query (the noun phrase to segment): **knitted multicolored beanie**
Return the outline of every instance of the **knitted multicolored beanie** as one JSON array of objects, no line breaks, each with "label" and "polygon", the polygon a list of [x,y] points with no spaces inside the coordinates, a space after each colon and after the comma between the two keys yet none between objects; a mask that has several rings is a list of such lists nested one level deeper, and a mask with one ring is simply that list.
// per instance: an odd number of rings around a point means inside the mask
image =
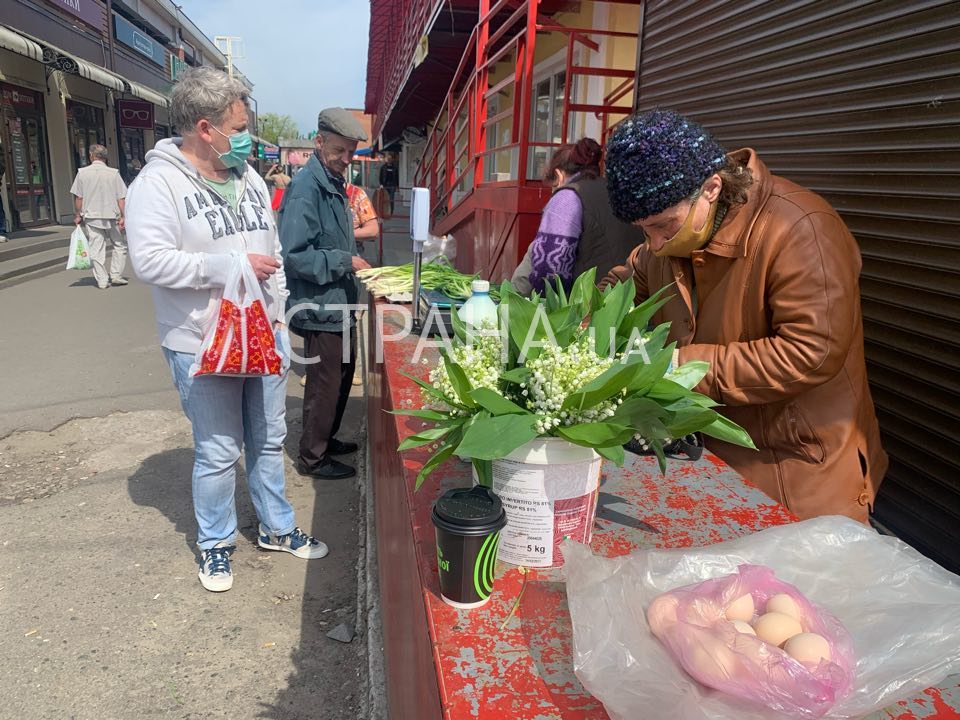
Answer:
[{"label": "knitted multicolored beanie", "polygon": [[609,198],[614,213],[622,220],[632,222],[655,215],[676,204],[691,194],[712,174],[718,171],[725,163],[725,151],[701,125],[671,110],[655,110],[629,116],[617,126],[607,144],[606,153],[606,174]]}]

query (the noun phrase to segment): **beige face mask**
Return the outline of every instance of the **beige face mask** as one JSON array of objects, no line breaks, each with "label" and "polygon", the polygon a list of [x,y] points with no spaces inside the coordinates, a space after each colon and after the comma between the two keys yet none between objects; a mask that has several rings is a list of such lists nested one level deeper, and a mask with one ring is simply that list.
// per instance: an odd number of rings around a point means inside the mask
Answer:
[{"label": "beige face mask", "polygon": [[715,199],[710,205],[707,218],[700,230],[693,230],[692,226],[696,208],[697,202],[693,203],[681,227],[663,246],[660,250],[653,252],[658,257],[670,256],[674,257],[689,258],[692,252],[705,246],[713,234],[714,224],[718,208],[718,203]]}]

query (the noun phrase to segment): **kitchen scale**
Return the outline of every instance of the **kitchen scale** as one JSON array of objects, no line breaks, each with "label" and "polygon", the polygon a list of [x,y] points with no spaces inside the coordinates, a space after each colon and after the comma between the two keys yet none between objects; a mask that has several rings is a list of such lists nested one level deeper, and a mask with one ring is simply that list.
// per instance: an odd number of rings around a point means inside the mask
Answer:
[{"label": "kitchen scale", "polygon": [[454,332],[451,316],[452,312],[457,312],[466,300],[452,298],[439,291],[420,288],[419,301],[414,323],[414,329],[421,337],[438,335],[442,337],[453,338]]}]

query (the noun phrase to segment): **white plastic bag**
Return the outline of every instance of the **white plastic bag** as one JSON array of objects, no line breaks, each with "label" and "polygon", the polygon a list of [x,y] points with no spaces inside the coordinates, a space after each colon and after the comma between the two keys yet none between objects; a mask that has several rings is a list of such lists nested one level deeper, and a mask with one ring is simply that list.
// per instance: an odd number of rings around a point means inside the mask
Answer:
[{"label": "white plastic bag", "polygon": [[423,254],[422,259],[424,263],[429,262],[440,256],[444,256],[452,267],[456,257],[456,244],[453,235],[436,236],[430,233],[427,240],[423,243]]},{"label": "white plastic bag", "polygon": [[85,233],[80,225],[75,225],[74,229],[71,235],[68,259],[66,266],[66,270],[75,269],[88,269],[91,267],[88,244]]},{"label": "white plastic bag", "polygon": [[667,590],[735,572],[739,564],[761,564],[773,568],[779,578],[796,586],[812,601],[828,609],[845,625],[853,640],[857,662],[853,691],[826,714],[827,718],[859,718],[899,700],[912,698],[960,669],[960,579],[895,538],[882,536],[847,517],[829,516],[772,528],[714,546],[677,550],[642,550],[615,560],[594,556],[588,547],[568,541],[563,544],[568,600],[573,623],[575,672],[587,690],[602,701],[612,719],[667,718],[674,720],[767,720],[786,716],[704,687],[685,674],[650,631],[644,614],[652,599]]}]

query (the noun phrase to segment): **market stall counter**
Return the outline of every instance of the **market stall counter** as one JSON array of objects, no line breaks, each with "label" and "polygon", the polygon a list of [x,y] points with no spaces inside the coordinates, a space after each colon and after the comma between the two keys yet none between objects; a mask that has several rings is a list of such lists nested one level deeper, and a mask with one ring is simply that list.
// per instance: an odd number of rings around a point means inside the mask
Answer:
[{"label": "market stall counter", "polygon": [[[424,378],[438,355],[431,348],[417,358],[417,335],[403,336],[403,319],[389,304],[375,300],[366,316],[368,324],[368,417],[387,684],[390,715],[397,720],[444,718],[448,720],[486,719],[523,720],[608,718],[602,704],[582,687],[573,670],[572,628],[561,569],[522,569],[502,562],[497,565],[495,587],[490,602],[478,610],[459,610],[441,601],[434,524],[431,520],[432,502],[446,489],[471,486],[471,465],[452,457],[415,490],[417,473],[430,454],[429,446],[398,454],[398,442],[424,428],[424,421],[388,411],[421,406],[420,390],[405,374]],[[796,520],[786,509],[749,484],[716,457],[706,452],[698,461],[670,460],[666,474],[660,475],[655,458],[629,455],[624,468],[604,461],[592,547],[595,553],[614,557],[645,547],[680,548],[710,545]],[[912,701],[900,703],[872,716],[878,719],[960,718],[960,677],[954,676]]]}]

